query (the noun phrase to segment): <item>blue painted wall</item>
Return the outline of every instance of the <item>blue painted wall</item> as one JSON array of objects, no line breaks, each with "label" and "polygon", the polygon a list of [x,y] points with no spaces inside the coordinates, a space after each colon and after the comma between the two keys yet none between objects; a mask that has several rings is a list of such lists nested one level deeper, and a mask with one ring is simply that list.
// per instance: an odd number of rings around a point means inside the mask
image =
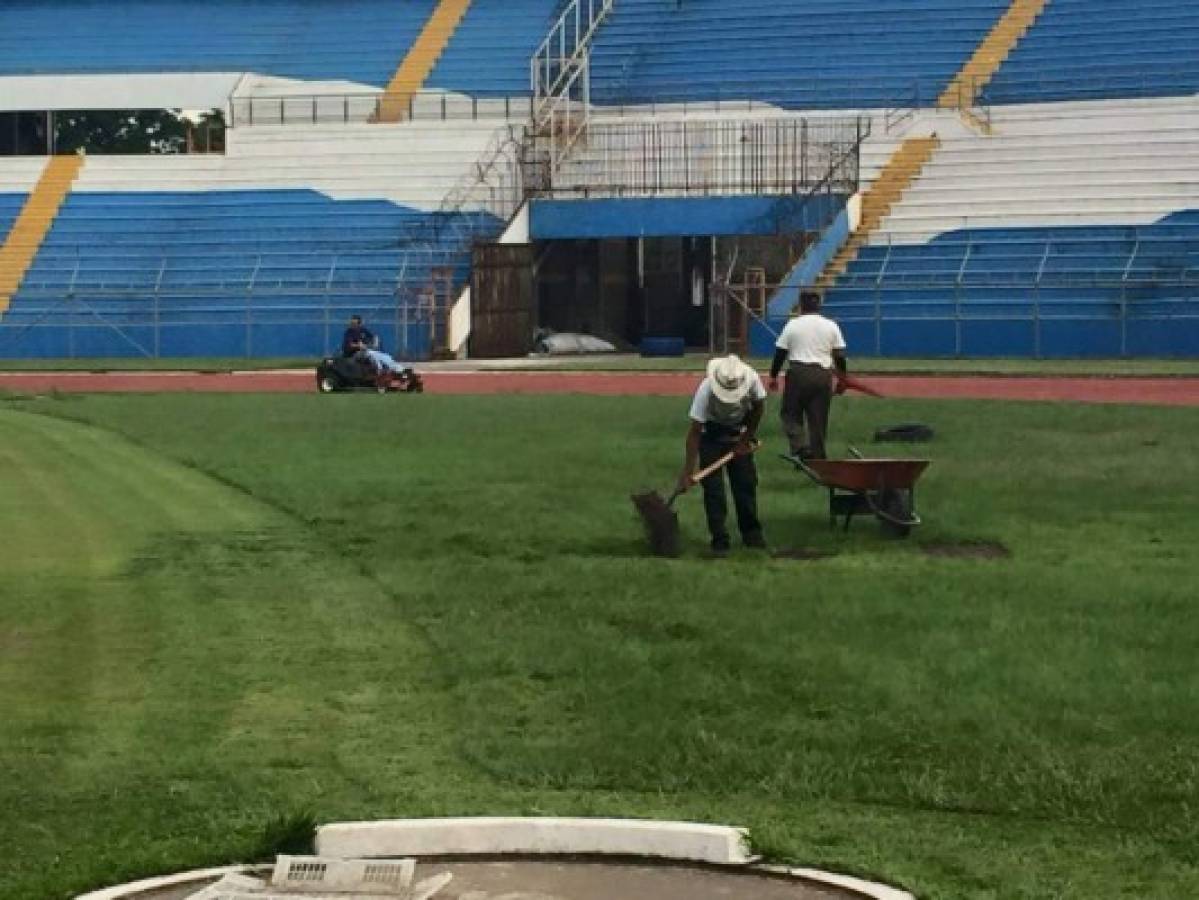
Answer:
[{"label": "blue painted wall", "polygon": [[774,235],[818,230],[847,203],[844,194],[808,198],[749,196],[706,198],[629,198],[590,200],[539,200],[531,204],[530,235],[536,240],[635,237],[690,237],[736,235]]}]

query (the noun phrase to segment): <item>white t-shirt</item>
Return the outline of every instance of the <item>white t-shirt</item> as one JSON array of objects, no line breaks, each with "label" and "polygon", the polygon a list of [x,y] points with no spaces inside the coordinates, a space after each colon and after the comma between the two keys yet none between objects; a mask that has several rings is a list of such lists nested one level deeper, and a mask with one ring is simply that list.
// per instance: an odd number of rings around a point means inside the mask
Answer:
[{"label": "white t-shirt", "polygon": [[789,361],[794,362],[819,365],[831,370],[834,365],[831,351],[845,349],[846,345],[839,326],[833,321],[815,313],[807,313],[791,319],[784,328],[777,341],[776,348],[787,351]]},{"label": "white t-shirt", "polygon": [[703,424],[711,422],[732,428],[740,426],[755,403],[763,401],[767,398],[767,393],[759,375],[755,372],[751,375],[750,389],[739,402],[732,404],[722,402],[712,392],[710,378],[705,377],[699,386],[694,396],[690,411],[690,417],[693,421]]}]

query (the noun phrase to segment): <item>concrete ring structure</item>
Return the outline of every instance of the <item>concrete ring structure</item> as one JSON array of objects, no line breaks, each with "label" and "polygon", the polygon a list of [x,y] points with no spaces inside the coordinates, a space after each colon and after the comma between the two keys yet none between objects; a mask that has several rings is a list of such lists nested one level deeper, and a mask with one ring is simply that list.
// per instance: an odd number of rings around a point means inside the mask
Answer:
[{"label": "concrete ring structure", "polygon": [[[910,893],[882,884],[811,868],[795,868],[765,864],[751,852],[746,829],[686,822],[599,818],[479,817],[386,820],[327,824],[317,829],[316,850],[319,856],[380,858],[413,857],[423,861],[519,859],[526,862],[564,859],[671,865],[690,864],[724,876],[735,874],[767,876],[776,879],[791,879],[828,892],[820,895],[867,900],[914,900]],[[81,895],[76,900],[177,900],[229,873],[261,872],[263,866],[239,865],[142,880]]]}]

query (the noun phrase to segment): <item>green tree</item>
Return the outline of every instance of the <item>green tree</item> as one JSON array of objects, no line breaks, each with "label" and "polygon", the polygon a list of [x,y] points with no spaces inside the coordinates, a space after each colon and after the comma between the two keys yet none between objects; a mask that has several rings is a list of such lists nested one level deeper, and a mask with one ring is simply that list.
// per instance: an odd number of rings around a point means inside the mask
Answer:
[{"label": "green tree", "polygon": [[68,153],[82,149],[90,153],[115,154],[186,153],[188,121],[179,110],[100,110],[68,111],[56,113],[55,144],[57,153]]}]

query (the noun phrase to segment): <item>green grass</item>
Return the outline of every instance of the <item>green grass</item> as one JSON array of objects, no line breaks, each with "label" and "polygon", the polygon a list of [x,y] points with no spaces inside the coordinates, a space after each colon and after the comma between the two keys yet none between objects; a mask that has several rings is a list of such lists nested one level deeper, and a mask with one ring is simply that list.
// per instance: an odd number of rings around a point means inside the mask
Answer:
[{"label": "green grass", "polygon": [[[255,856],[293,822],[401,815],[538,813],[658,816],[744,823],[771,857],[880,877],[930,898],[1176,898],[1199,895],[1199,745],[1194,602],[1199,410],[853,400],[835,410],[835,441],[865,445],[875,425],[920,418],[939,430],[920,500],[928,525],[908,542],[885,541],[869,521],[844,536],[826,528],[823,495],[763,453],[761,507],[771,543],[833,551],[823,562],[786,562],[743,550],[727,561],[705,560],[699,496],[680,500],[688,549],[681,561],[647,559],[627,495],[643,485],[668,486],[679,464],[685,410],[679,399],[550,397],[180,396],[10,400],[0,411],[0,489],[7,524],[0,591],[0,800],[1,883],[16,897],[47,898],[134,876]],[[1000,540],[1013,552],[1009,561],[929,559],[921,542]]]}]

